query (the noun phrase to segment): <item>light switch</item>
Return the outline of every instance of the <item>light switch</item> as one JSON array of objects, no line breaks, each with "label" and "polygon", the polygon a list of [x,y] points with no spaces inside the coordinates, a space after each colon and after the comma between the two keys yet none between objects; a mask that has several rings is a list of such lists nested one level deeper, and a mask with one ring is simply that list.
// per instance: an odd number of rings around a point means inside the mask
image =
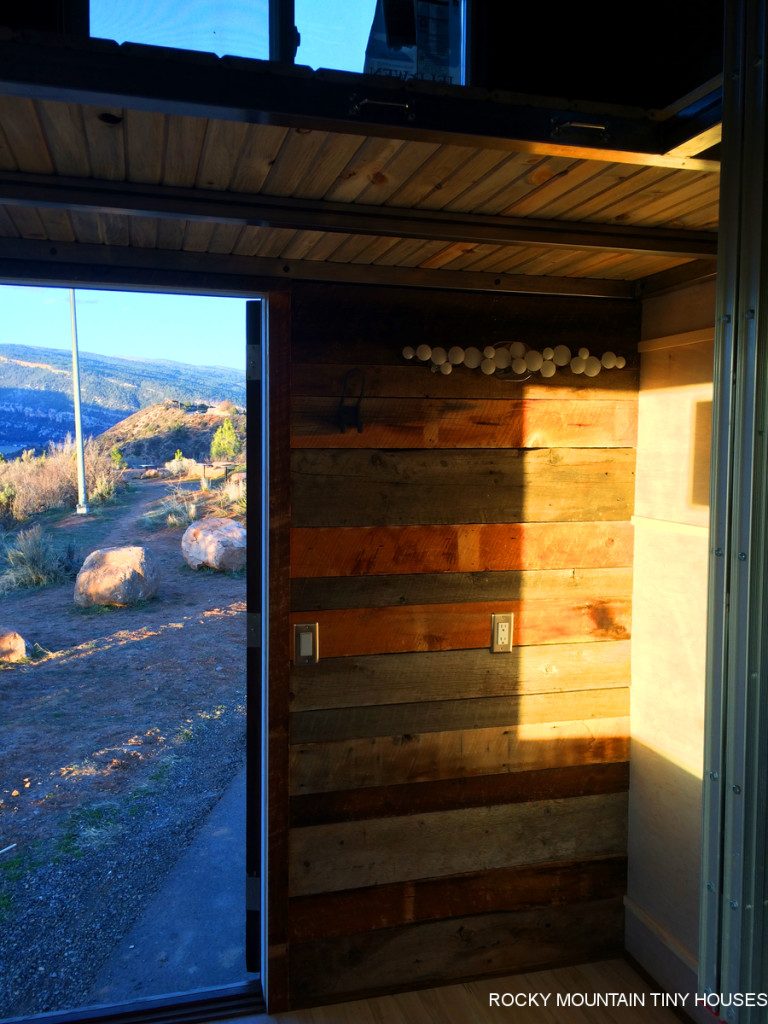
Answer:
[{"label": "light switch", "polygon": [[318,641],[318,623],[294,623],[294,664],[299,665],[307,665],[314,664],[319,660]]}]

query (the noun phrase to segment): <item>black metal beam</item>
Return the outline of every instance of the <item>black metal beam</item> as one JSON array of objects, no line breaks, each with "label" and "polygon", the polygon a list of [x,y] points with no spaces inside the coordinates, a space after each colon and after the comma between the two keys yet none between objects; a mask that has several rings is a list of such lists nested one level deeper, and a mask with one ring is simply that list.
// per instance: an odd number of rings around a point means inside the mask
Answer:
[{"label": "black metal beam", "polygon": [[16,283],[105,288],[133,288],[140,290],[252,295],[292,280],[304,280],[518,294],[535,294],[634,300],[633,282],[606,280],[513,275],[343,264],[206,254],[74,243],[56,243],[17,239],[0,239],[0,283]]},{"label": "black metal beam", "polygon": [[35,36],[0,31],[0,94],[92,104],[245,122],[485,147],[513,151],[712,171],[718,168],[717,162],[665,155],[670,147],[659,122],[641,112],[599,105],[556,101],[420,82],[400,82],[389,78],[277,65],[261,61],[141,45]]},{"label": "black metal beam", "polygon": [[427,210],[409,210],[267,196],[257,196],[207,190],[13,173],[0,173],[0,204],[78,210],[109,214],[120,214],[328,232],[481,244],[542,246],[688,258],[716,258],[717,237],[715,233],[514,218],[453,214]]}]

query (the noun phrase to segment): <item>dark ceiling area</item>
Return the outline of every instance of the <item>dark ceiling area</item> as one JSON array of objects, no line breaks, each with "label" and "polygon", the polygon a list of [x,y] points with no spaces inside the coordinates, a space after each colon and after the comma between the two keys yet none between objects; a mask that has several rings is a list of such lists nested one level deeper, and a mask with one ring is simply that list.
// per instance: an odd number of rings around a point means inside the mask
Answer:
[{"label": "dark ceiling area", "polygon": [[650,108],[665,108],[723,71],[723,0],[646,0],[642,3],[520,3],[513,0],[485,0],[472,6],[471,46],[473,55],[486,55],[474,61],[473,84],[521,93]]}]

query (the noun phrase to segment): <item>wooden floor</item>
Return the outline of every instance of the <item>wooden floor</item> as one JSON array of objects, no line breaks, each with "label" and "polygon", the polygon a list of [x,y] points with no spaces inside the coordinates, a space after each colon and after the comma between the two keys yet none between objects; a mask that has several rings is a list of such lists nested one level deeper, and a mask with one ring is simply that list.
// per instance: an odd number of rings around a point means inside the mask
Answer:
[{"label": "wooden floor", "polygon": [[[593,964],[456,985],[274,1015],[261,1015],[242,1019],[243,1024],[397,1024],[507,1024],[655,1024],[679,1024],[679,1019],[670,1010],[654,1005],[653,990],[624,960],[612,960]],[[636,1005],[610,1005],[611,995],[620,993]],[[609,1004],[598,1007],[594,1005],[595,994],[608,997]],[[499,993],[499,1005],[490,1005],[491,993]],[[508,1004],[516,997],[517,1005],[501,1006],[502,999]],[[574,1002],[584,1001],[591,1005],[575,1006]],[[570,994],[571,1005],[562,1005]],[[531,999],[536,995],[539,1006]]]}]

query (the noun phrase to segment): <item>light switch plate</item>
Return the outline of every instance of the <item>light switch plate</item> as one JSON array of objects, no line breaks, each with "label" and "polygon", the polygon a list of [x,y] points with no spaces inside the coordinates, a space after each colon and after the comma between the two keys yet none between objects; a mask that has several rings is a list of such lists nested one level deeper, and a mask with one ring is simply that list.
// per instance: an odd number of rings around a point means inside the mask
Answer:
[{"label": "light switch plate", "polygon": [[318,623],[294,623],[294,665],[308,665],[315,664],[319,660],[318,639]]},{"label": "light switch plate", "polygon": [[495,653],[507,652],[511,652],[513,644],[512,642],[513,628],[513,613],[492,613],[492,628],[491,651]]}]

